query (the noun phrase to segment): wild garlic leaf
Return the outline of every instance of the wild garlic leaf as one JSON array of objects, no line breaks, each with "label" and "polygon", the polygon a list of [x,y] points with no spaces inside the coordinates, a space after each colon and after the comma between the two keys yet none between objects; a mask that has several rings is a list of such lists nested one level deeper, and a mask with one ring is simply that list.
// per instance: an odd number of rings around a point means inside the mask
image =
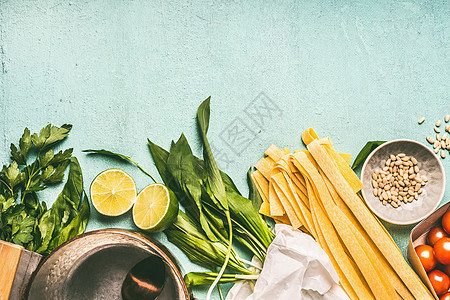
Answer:
[{"label": "wild garlic leaf", "polygon": [[260,208],[263,201],[255,184],[251,176],[252,168],[253,167],[250,167],[247,173],[247,180],[249,187],[249,197],[248,197],[252,202],[257,211],[259,211]]},{"label": "wild garlic leaf", "polygon": [[39,220],[38,226],[41,236],[40,242],[40,246],[39,248],[35,250],[35,252],[40,253],[42,253],[46,251],[48,247],[48,245],[51,240],[52,236],[55,226],[55,217],[51,210],[48,210],[43,214]]},{"label": "wild garlic leaf", "polygon": [[169,154],[169,152],[157,145],[150,141],[150,139],[147,139],[149,148],[153,158],[155,165],[156,166],[161,178],[165,184],[167,186],[173,190],[171,186],[173,184],[171,176],[167,169],[167,161]]},{"label": "wild garlic leaf", "polygon": [[128,156],[121,154],[113,152],[103,149],[97,150],[91,149],[83,150],[83,152],[85,152],[93,154],[99,154],[107,156],[113,157],[120,160],[124,160],[131,163],[135,165],[143,172],[147,175],[152,178],[152,179],[155,183],[157,182],[152,175],[148,172],[142,167]]},{"label": "wild garlic leaf", "polygon": [[184,212],[180,210],[177,217],[176,221],[174,222],[172,226],[184,232],[189,235],[205,240],[208,238],[204,235],[204,234],[199,223]]},{"label": "wild garlic leaf", "polygon": [[55,231],[56,237],[60,232],[67,221],[71,222],[67,217],[67,211],[73,212],[73,207],[78,207],[80,203],[82,197],[83,189],[83,180],[81,168],[78,161],[75,157],[72,157],[70,161],[70,167],[68,176],[67,181],[62,191],[58,196],[56,200],[53,204],[51,209],[54,211],[55,217],[55,225],[56,223]]},{"label": "wild garlic leaf", "polygon": [[45,127],[41,129],[41,130],[38,136],[35,132],[31,137],[31,139],[34,145],[40,150],[42,150],[49,146],[50,146],[62,140],[67,137],[72,127],[73,126],[69,124],[65,124],[60,127],[54,126],[50,124]]},{"label": "wild garlic leaf", "polygon": [[269,228],[267,224],[255,208],[250,200],[238,194],[231,189],[227,189],[227,195],[228,201],[230,208],[231,217],[247,231],[259,241],[263,244],[261,248],[263,250],[267,249],[274,237]]},{"label": "wild garlic leaf", "polygon": [[84,196],[84,200],[81,204],[80,208],[76,215],[60,232],[56,237],[52,239],[50,243],[46,252],[47,253],[51,252],[57,247],[66,241],[84,232],[89,218],[90,213],[90,209],[86,194],[83,192]]},{"label": "wild garlic leaf", "polygon": [[[212,272],[188,272],[184,277],[185,284],[189,288],[196,286],[205,285],[211,285],[219,274]],[[218,283],[228,283],[241,281],[245,279],[250,280],[256,280],[258,277],[258,275],[251,275],[229,274],[223,274],[220,279]]]},{"label": "wild garlic leaf", "polygon": [[188,198],[191,202],[186,205],[190,210],[192,205],[196,205],[196,216],[197,214],[203,230],[211,241],[219,241],[211,230],[208,221],[204,215],[201,202],[202,188],[203,181],[202,178],[202,174],[197,174],[196,162],[189,145],[183,133],[178,141],[172,144],[171,150],[167,160],[167,168],[178,186]]},{"label": "wild garlic leaf", "polygon": [[43,155],[39,157],[39,161],[42,168],[43,167],[47,166],[54,157],[54,153],[53,149],[50,149]]},{"label": "wild garlic leaf", "polygon": [[209,142],[206,135],[209,127],[210,107],[210,96],[199,106],[197,113],[197,119],[200,130],[200,134],[203,144],[203,155],[205,164],[206,178],[206,182],[207,190],[211,198],[216,204],[220,205],[223,210],[228,211],[228,205],[226,196],[225,189],[219,170],[215,161],[211,150]]},{"label": "wild garlic leaf", "polygon": [[[166,229],[164,232],[170,242],[174,244],[184,252],[192,262],[202,265],[214,270],[218,267],[221,267],[227,254],[227,246],[220,242],[212,242],[195,237],[178,230],[172,229]],[[228,269],[247,274],[251,273],[239,259],[234,249],[231,249],[229,262],[227,266]]]}]

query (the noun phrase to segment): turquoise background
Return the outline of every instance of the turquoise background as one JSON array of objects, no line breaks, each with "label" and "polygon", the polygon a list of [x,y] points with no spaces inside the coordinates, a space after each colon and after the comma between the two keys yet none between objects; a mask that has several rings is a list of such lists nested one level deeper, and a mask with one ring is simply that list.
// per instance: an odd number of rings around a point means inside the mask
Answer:
[{"label": "turquoise background", "polygon": [[[259,159],[270,144],[295,150],[304,148],[300,139],[301,131],[311,126],[322,136],[330,136],[338,150],[356,155],[366,141],[408,138],[424,142],[427,135],[433,136],[433,122],[450,112],[449,89],[449,1],[124,1],[0,1],[0,163],[9,163],[9,144],[17,142],[25,126],[35,132],[48,123],[74,125],[71,135],[60,147],[72,147],[83,168],[86,189],[97,174],[106,168],[121,167],[132,175],[140,190],[151,181],[133,166],[81,153],[82,148],[104,148],[130,155],[159,179],[146,145],[147,137],[166,148],[184,131],[196,154],[201,154],[196,128],[195,113],[198,106],[207,96],[212,95],[212,112],[209,136],[220,167],[230,174],[242,192],[247,193],[245,171]],[[114,218],[102,217],[93,210],[87,230],[112,227],[134,228],[130,213]],[[386,226],[404,254],[412,226]],[[181,262],[184,272],[203,269],[193,264],[160,233],[157,238],[167,245]],[[46,202],[51,204],[62,187],[43,191]],[[279,109],[268,111],[261,108],[265,102]],[[443,162],[448,177],[450,162],[448,156]],[[427,119],[420,127],[416,121],[424,115]],[[204,290],[198,289],[196,296],[204,299]],[[255,107],[259,107],[262,118],[255,117]],[[442,203],[450,199],[447,191]]]}]

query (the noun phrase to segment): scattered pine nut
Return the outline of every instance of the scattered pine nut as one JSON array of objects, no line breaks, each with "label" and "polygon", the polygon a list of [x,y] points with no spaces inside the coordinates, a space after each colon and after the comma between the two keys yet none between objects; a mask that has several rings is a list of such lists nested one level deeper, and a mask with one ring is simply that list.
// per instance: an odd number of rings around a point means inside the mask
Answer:
[{"label": "scattered pine nut", "polygon": [[434,130],[436,133],[440,133],[440,129],[436,127],[435,126]]},{"label": "scattered pine nut", "polygon": [[445,121],[447,124],[450,120],[450,116],[448,113],[445,117]]},{"label": "scattered pine nut", "polygon": [[425,117],[421,117],[418,122],[418,124],[422,124],[425,120]]},{"label": "scattered pine nut", "polygon": [[427,137],[426,139],[430,144],[434,144],[434,139],[431,137]]},{"label": "scattered pine nut", "polygon": [[441,121],[439,118],[436,123],[436,127],[440,127],[441,123]]},{"label": "scattered pine nut", "polygon": [[446,152],[445,154],[444,150],[441,150],[440,154],[441,158],[445,158],[446,156]]}]

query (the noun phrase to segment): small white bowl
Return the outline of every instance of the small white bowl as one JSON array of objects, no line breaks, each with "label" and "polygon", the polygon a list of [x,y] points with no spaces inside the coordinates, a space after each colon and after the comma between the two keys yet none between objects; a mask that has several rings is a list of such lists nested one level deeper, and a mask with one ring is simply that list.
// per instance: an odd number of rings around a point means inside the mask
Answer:
[{"label": "small white bowl", "polygon": [[[361,180],[364,186],[362,190],[362,194],[368,207],[380,218],[390,223],[400,225],[406,225],[416,223],[429,216],[439,205],[444,195],[446,178],[443,166],[440,160],[431,149],[416,141],[405,139],[398,139],[383,144],[374,150],[367,158],[362,168],[361,175]],[[372,173],[378,169],[382,169],[389,158],[390,154],[396,155],[400,153],[404,153],[408,156],[414,156],[417,160],[420,171],[419,175],[425,175],[428,180],[427,184],[423,187],[423,193],[419,195],[419,199],[407,204],[401,202],[401,206],[394,208],[389,204],[383,205],[379,198],[373,195],[372,178]]]}]

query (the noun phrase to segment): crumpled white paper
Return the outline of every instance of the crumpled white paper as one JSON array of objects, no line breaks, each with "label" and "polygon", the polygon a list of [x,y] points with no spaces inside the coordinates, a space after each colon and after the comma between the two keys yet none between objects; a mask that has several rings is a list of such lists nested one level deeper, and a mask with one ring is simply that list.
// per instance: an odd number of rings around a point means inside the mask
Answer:
[{"label": "crumpled white paper", "polygon": [[[326,254],[316,241],[308,235],[298,230],[293,230],[291,226],[280,224],[275,224],[275,237],[268,249],[267,254],[263,268],[256,283],[253,292],[249,282],[238,282],[231,288],[225,300],[262,300],[285,299],[291,300],[298,299],[322,299],[326,300],[349,299],[339,284],[339,278],[330,260]],[[258,261],[253,258],[253,262]]]}]

